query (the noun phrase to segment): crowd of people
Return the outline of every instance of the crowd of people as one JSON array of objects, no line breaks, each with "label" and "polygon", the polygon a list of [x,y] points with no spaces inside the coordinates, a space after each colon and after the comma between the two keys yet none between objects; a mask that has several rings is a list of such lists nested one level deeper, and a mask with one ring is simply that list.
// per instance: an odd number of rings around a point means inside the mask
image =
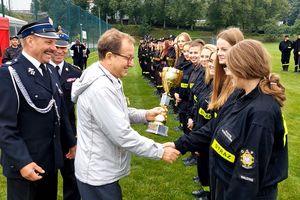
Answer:
[{"label": "crowd of people", "polygon": [[[170,92],[172,97],[171,108],[178,114],[179,128],[184,134],[175,141],[162,144],[141,135],[131,127],[131,123],[144,123],[151,122],[159,115],[166,115],[166,110],[160,106],[148,110],[129,107],[124,94],[122,79],[134,64],[134,37],[113,28],[107,31],[100,37],[97,46],[99,60],[85,69],[68,63],[64,60],[68,54],[69,36],[61,31],[57,32],[54,28],[51,19],[49,17],[24,25],[18,33],[22,39],[22,49],[18,56],[0,67],[0,137],[1,161],[4,175],[7,179],[7,200],[57,200],[58,172],[63,176],[63,200],[97,200],[122,200],[122,190],[118,181],[130,173],[131,154],[172,163],[181,155],[191,151],[191,156],[184,160],[185,165],[197,164],[198,175],[192,179],[200,183],[200,189],[192,193],[199,199],[221,200],[226,199],[276,199],[278,183],[287,178],[288,165],[287,142],[287,131],[281,109],[285,100],[285,90],[278,75],[271,72],[270,58],[268,53],[261,43],[255,40],[245,39],[243,33],[237,28],[230,28],[219,32],[216,45],[206,43],[201,39],[192,40],[188,33],[184,32],[176,37],[172,35],[166,38],[156,39],[146,36],[140,42],[138,55],[143,77],[147,77],[157,89],[157,94],[164,92],[161,74],[164,67],[173,67],[182,71],[183,75],[180,84]],[[78,41],[70,49],[83,58],[85,46]],[[78,65],[83,62],[75,59]]]},{"label": "crowd of people", "polygon": [[[190,36],[184,32],[175,37],[170,37],[157,40],[148,36],[140,40],[139,52],[138,56],[143,75],[150,80],[151,84],[157,88],[158,94],[162,92],[162,81],[161,72],[164,67],[174,67],[184,72],[180,85],[171,93],[173,100],[171,107],[178,116],[180,127],[184,134],[174,142],[167,143],[172,147],[177,148],[183,155],[188,151],[192,152],[191,156],[182,160],[186,166],[197,164],[197,176],[191,178],[200,184],[200,189],[192,192],[198,199],[277,199],[277,183],[287,178],[287,131],[281,109],[285,100],[285,89],[281,83],[278,75],[271,72],[270,56],[261,43],[255,40],[245,40],[242,32],[237,28],[228,28],[217,35],[216,45],[206,44],[202,39],[191,40]],[[174,60],[173,64],[169,64],[168,60]]]}]

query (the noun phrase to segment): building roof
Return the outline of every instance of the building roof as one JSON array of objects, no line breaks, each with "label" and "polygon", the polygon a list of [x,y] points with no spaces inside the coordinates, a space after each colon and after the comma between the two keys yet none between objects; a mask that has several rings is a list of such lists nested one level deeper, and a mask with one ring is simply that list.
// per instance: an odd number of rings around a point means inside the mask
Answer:
[{"label": "building roof", "polygon": [[[5,14],[5,18],[8,18],[9,20],[10,25],[15,25],[22,26],[27,24],[28,22],[17,18],[6,15]],[[0,16],[2,16],[2,13],[0,13]]]}]

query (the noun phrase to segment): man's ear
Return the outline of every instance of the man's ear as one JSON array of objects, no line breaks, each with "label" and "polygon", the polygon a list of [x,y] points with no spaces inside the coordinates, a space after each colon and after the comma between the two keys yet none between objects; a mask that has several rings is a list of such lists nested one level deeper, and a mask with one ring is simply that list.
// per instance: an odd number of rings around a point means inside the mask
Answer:
[{"label": "man's ear", "polygon": [[105,55],[105,59],[111,59],[112,55],[113,56],[112,52],[107,52]]}]

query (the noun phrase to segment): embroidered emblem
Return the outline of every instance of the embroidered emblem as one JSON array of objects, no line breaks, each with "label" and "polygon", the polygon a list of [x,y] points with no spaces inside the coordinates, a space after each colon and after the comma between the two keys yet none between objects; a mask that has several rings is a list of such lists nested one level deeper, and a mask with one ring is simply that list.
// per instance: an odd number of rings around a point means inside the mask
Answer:
[{"label": "embroidered emblem", "polygon": [[35,70],[32,68],[28,68],[28,73],[29,73],[34,76],[35,74]]},{"label": "embroidered emblem", "polygon": [[248,149],[244,150],[241,150],[240,159],[241,166],[246,169],[250,169],[254,168],[255,164],[254,153],[253,151],[249,151]]}]

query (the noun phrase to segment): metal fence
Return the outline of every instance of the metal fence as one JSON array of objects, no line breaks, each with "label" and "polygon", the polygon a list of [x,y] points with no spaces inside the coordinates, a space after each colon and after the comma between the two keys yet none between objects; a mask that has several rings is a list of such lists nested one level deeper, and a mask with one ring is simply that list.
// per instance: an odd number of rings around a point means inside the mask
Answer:
[{"label": "metal fence", "polygon": [[96,45],[99,38],[105,31],[111,28],[111,25],[100,19],[99,16],[95,16],[90,13],[71,3],[70,0],[51,0],[51,4],[49,6],[47,13],[53,20],[55,27],[61,26],[64,32],[66,32],[70,37],[73,42],[75,39],[79,39],[83,42],[86,42],[89,48],[96,48]]}]

